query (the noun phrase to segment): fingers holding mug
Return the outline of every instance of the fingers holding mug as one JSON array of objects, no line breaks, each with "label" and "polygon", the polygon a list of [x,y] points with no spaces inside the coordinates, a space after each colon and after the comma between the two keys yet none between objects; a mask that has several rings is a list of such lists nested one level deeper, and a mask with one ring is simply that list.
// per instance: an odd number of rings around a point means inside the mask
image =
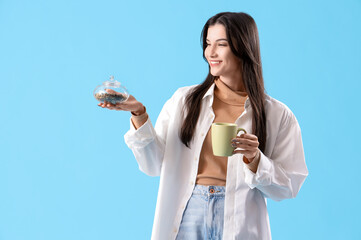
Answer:
[{"label": "fingers holding mug", "polygon": [[256,136],[252,134],[242,134],[242,135],[235,137],[237,138],[232,139],[231,143],[233,147],[242,148],[248,150],[250,150],[254,148],[258,148],[259,144],[257,136]]},{"label": "fingers holding mug", "polygon": [[252,159],[257,155],[259,143],[258,141],[258,137],[252,134],[243,134],[238,137],[235,138],[231,140],[232,147],[236,148],[233,152],[233,154],[241,153],[242,154],[248,159]]}]

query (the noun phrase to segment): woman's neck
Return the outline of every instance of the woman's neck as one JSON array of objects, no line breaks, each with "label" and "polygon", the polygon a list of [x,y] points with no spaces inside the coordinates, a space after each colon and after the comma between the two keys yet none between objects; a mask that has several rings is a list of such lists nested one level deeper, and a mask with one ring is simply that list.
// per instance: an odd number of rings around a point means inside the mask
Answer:
[{"label": "woman's neck", "polygon": [[221,76],[218,77],[221,81],[231,89],[234,91],[237,91],[246,92],[245,88],[243,84],[243,81],[242,76],[240,73],[239,75],[237,74],[239,76],[231,76],[227,77]]}]

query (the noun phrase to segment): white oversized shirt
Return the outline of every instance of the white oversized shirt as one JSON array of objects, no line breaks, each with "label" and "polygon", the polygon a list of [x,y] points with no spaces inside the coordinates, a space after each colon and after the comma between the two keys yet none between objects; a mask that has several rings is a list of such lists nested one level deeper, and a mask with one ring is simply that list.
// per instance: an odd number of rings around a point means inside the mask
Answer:
[{"label": "white oversized shirt", "polygon": [[[300,128],[294,115],[286,105],[266,95],[265,108],[267,123],[267,138],[265,150],[261,155],[257,171],[253,173],[244,163],[242,154],[238,154],[228,157],[224,214],[224,223],[223,240],[245,239],[250,240],[271,239],[271,235],[266,202],[266,197],[278,201],[296,196],[308,173],[305,161]],[[182,125],[182,109],[185,103],[185,98],[187,94],[194,86],[179,88],[165,104],[154,127],[149,118],[146,123],[136,130],[131,122],[130,129],[125,135],[125,142],[133,152],[141,171],[150,176],[160,176],[160,180],[151,240],[172,240],[176,238],[185,208],[194,188],[198,170],[199,157],[204,139],[214,119],[214,113],[212,108],[214,88],[214,83],[202,98],[202,105],[193,140],[189,149],[182,143],[179,137],[179,132]],[[244,128],[248,133],[252,133],[252,109],[248,98],[245,103],[245,110],[238,118],[235,123],[240,127]]]}]

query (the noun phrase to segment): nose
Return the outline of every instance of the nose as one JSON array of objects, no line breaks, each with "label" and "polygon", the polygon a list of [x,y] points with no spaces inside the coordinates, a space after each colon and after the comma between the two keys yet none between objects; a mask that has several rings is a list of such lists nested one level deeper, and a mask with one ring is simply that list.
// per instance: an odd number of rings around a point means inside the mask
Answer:
[{"label": "nose", "polygon": [[216,47],[215,47],[212,45],[207,47],[208,53],[210,58],[214,58],[218,56],[217,55]]},{"label": "nose", "polygon": [[210,51],[211,56],[210,54],[211,57],[216,57],[217,55],[216,48],[215,47],[211,47],[211,53]]}]

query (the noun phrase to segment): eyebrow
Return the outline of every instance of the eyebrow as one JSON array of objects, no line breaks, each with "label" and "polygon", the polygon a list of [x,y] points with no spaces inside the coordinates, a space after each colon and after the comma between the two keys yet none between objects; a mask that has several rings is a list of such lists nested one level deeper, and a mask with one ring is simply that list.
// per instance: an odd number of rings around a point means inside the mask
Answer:
[{"label": "eyebrow", "polygon": [[[229,40],[223,38],[221,39],[217,39],[216,42],[221,41],[227,41]],[[206,39],[206,41],[209,41],[209,39]]]}]

